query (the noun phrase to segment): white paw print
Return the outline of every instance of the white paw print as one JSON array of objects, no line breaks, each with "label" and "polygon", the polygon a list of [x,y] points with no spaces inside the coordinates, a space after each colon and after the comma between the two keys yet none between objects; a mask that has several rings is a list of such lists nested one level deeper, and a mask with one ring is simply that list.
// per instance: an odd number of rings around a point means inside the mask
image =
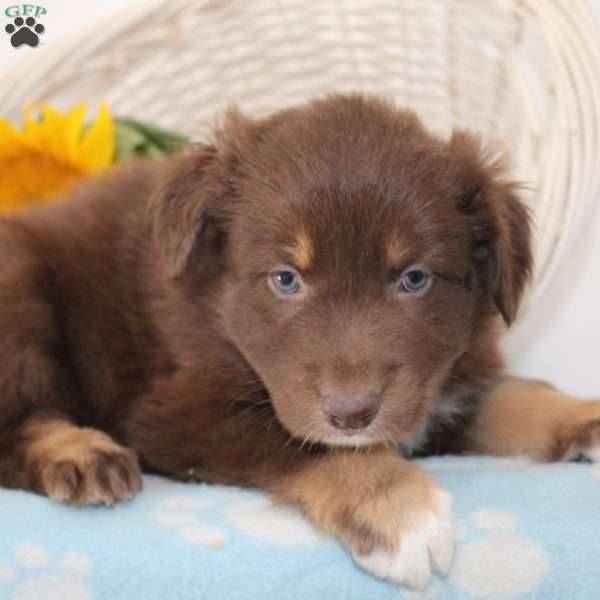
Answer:
[{"label": "white paw print", "polygon": [[237,504],[231,507],[225,514],[228,520],[240,530],[261,540],[283,545],[294,545],[318,543],[324,539],[323,534],[316,529],[296,508],[290,506],[277,504],[265,496],[256,499]]},{"label": "white paw print", "polygon": [[202,523],[195,511],[200,511],[211,507],[215,501],[211,498],[196,498],[185,496],[174,496],[164,499],[159,505],[159,509],[149,514],[147,518],[151,521],[160,525],[174,527],[178,530],[183,539],[189,543],[195,543],[208,544],[215,548],[221,547],[225,542],[226,538],[223,530],[210,524]]},{"label": "white paw print", "polygon": [[478,528],[487,531],[488,535],[462,545],[457,553],[450,576],[451,581],[462,591],[476,598],[501,597],[510,597],[528,593],[536,588],[542,581],[549,570],[548,560],[543,547],[533,540],[516,534],[513,530],[515,520],[511,514],[491,509],[484,509],[473,514],[470,519],[471,524]]},{"label": "white paw print", "polygon": [[243,494],[238,491],[224,489],[207,490],[201,498],[181,495],[169,497],[161,501],[157,509],[146,516],[149,520],[160,525],[174,527],[186,542],[194,544],[207,544],[217,549],[226,543],[226,534],[224,530],[206,522],[209,518],[207,511],[216,509],[221,512],[223,521],[240,531],[260,540],[283,545],[308,544],[317,543],[325,538],[297,510],[291,507],[277,504],[265,496]]},{"label": "white paw print", "polygon": [[0,561],[0,583],[14,584],[11,600],[93,600],[94,596],[84,580],[90,573],[90,563],[85,555],[75,552],[66,552],[58,563],[53,565],[47,548],[39,544],[22,544],[16,548],[13,562]]},{"label": "white paw print", "polygon": [[[492,509],[483,509],[472,514],[468,521],[458,523],[455,533],[459,545],[448,581],[435,579],[422,591],[400,590],[400,600],[436,600],[448,592],[448,583],[459,589],[461,597],[466,594],[473,598],[515,598],[532,591],[541,583],[549,570],[548,560],[542,546],[531,539],[517,535],[514,531],[515,517],[509,513]],[[486,532],[485,536],[469,542],[465,541],[468,530],[473,526]]]}]

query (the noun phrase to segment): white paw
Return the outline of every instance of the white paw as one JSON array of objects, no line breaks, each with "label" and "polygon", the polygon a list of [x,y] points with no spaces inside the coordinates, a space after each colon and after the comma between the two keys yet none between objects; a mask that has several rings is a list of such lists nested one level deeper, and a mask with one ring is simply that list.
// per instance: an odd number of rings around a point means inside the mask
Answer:
[{"label": "white paw", "polygon": [[413,588],[423,589],[427,584],[432,573],[447,574],[450,568],[454,551],[455,531],[451,497],[446,491],[439,489],[435,491],[434,508],[417,511],[405,516],[404,524],[399,534],[398,548],[393,551],[376,549],[367,555],[352,553],[357,563],[377,576]]},{"label": "white paw", "polygon": [[581,452],[584,458],[591,462],[596,463],[600,462],[600,445],[596,445],[586,449],[586,450]]},{"label": "white paw", "polygon": [[589,462],[596,463],[600,463],[600,419],[593,419],[579,426],[573,436],[574,438],[562,457],[563,461],[583,460]]}]

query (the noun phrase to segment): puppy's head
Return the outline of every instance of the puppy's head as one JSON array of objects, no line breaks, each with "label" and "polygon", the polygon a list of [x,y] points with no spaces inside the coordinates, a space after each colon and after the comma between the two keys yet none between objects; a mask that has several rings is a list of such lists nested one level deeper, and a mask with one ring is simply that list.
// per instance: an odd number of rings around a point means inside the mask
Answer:
[{"label": "puppy's head", "polygon": [[281,423],[296,437],[330,444],[357,445],[400,439],[423,424],[457,360],[468,352],[481,327],[488,327],[499,312],[508,324],[514,317],[531,268],[529,217],[498,165],[484,159],[478,141],[459,131],[446,143],[427,134],[413,114],[397,110],[384,101],[360,96],[334,96],[254,122],[235,111],[230,112],[214,146],[204,146],[180,161],[160,200],[155,232],[167,271],[200,296],[213,289],[225,332],[265,384]]}]

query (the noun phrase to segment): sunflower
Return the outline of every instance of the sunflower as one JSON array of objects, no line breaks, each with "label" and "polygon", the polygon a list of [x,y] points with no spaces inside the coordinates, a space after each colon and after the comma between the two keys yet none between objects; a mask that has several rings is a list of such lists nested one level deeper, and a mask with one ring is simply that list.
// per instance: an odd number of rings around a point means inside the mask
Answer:
[{"label": "sunflower", "polygon": [[49,201],[68,189],[76,180],[106,168],[111,164],[115,150],[115,137],[113,120],[106,106],[101,103],[96,119],[86,127],[84,121],[87,106],[82,102],[63,114],[44,103],[39,104],[40,120],[33,117],[31,105],[26,105],[23,114],[24,125],[20,131],[5,119],[0,118],[0,212],[10,211],[30,205]]}]

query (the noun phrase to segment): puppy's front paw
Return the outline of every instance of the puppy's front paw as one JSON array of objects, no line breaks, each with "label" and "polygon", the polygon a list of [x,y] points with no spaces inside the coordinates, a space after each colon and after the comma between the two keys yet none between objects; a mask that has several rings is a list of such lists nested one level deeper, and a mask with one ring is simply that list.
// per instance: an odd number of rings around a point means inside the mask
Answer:
[{"label": "puppy's front paw", "polygon": [[141,488],[141,473],[136,455],[133,451],[118,444],[109,435],[94,429],[77,427],[67,422],[57,420],[36,422],[26,428],[27,444],[26,457],[28,469],[35,474],[38,489],[53,499],[71,504],[100,504],[111,505],[115,502],[130,499]]},{"label": "puppy's front paw", "polygon": [[454,548],[454,525],[450,495],[442,489],[418,466],[401,458],[388,448],[374,447],[360,453],[342,452],[325,454],[314,459],[303,468],[278,481],[278,494],[284,499],[299,503],[316,525],[338,537],[347,545],[358,564],[375,575],[415,588],[425,587],[433,571],[444,575],[450,569]]},{"label": "puppy's front paw", "polygon": [[109,506],[116,502],[130,499],[141,487],[140,469],[135,454],[131,451],[115,444],[113,448],[98,448],[92,447],[85,449],[81,455],[48,462],[40,473],[45,491],[50,498],[72,504],[102,504]]},{"label": "puppy's front paw", "polygon": [[[427,502],[410,503],[411,496],[410,489],[401,489],[392,493],[387,497],[390,513],[379,523],[371,523],[370,528],[381,529],[384,536],[379,538],[370,551],[364,552],[362,548],[353,548],[353,557],[361,566],[379,577],[415,588],[422,588],[426,586],[433,572],[447,574],[451,565],[454,548],[454,522],[450,494],[431,483]],[[366,522],[369,518],[367,514],[373,507],[365,506],[356,517]],[[377,519],[380,508],[372,515]]]},{"label": "puppy's front paw", "polygon": [[402,517],[396,525],[397,529],[395,535],[391,535],[388,543],[376,545],[369,553],[362,553],[358,550],[353,550],[353,557],[361,566],[379,577],[415,588],[422,588],[426,586],[433,572],[447,574],[451,566],[454,548],[454,523],[451,496],[440,488],[432,490],[431,505],[402,510]]}]

